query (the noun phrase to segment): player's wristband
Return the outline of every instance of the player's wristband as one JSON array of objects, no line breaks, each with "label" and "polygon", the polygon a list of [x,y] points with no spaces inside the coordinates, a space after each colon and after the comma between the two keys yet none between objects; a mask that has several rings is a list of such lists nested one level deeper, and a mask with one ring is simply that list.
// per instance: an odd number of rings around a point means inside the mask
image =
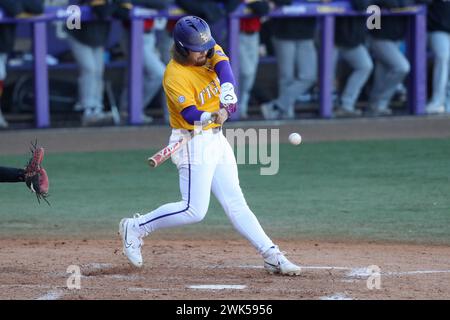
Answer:
[{"label": "player's wristband", "polygon": [[220,109],[224,109],[227,113],[227,115],[229,118],[231,114],[227,107],[223,107]]},{"label": "player's wristband", "polygon": [[204,123],[208,121],[211,120],[211,113],[209,112],[203,112],[200,118],[200,120],[203,124]]}]

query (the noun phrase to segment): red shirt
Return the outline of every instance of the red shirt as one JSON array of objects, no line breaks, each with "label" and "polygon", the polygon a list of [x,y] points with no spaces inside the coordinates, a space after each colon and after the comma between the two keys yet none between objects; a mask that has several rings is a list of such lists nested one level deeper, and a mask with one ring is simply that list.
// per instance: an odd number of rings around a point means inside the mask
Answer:
[{"label": "red shirt", "polygon": [[152,19],[146,19],[148,20],[144,20],[144,32],[148,32],[149,31],[153,28],[154,24],[154,20]]},{"label": "red shirt", "polygon": [[[256,18],[244,18],[240,20],[240,28],[241,32],[251,33],[258,32],[261,30],[261,22],[259,17],[254,17]],[[242,1],[243,3],[247,3],[247,1],[243,0]]]},{"label": "red shirt", "polygon": [[[144,32],[148,32],[151,31],[154,25],[154,20],[152,19],[148,19],[144,20]],[[130,22],[128,21],[124,21],[123,24],[125,28],[130,28]]]},{"label": "red shirt", "polygon": [[241,19],[240,24],[240,30],[243,32],[251,33],[255,32],[259,32],[261,29],[261,23],[260,18],[256,17],[254,18],[245,18]]},{"label": "red shirt", "polygon": [[177,21],[176,19],[172,19],[168,20],[168,21],[166,25],[166,30],[169,30],[167,31],[172,32],[174,28]]}]

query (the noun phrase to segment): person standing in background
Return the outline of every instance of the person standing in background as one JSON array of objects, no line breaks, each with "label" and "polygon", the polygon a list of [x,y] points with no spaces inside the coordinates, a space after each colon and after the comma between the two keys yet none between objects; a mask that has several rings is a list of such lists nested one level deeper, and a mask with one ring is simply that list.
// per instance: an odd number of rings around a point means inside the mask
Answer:
[{"label": "person standing in background", "polygon": [[[317,81],[317,53],[314,41],[317,21],[315,17],[295,17],[291,18],[273,18],[273,39],[277,61],[278,71],[278,98],[274,100],[261,105],[261,110],[264,118],[269,120],[278,118],[289,119],[295,118],[295,103],[298,97],[308,92]],[[293,0],[274,0],[273,2],[278,6],[291,5]]]},{"label": "person standing in background", "polygon": [[[392,111],[389,105],[394,95],[402,88],[404,79],[410,73],[410,64],[401,49],[402,41],[407,33],[408,21],[409,17],[405,16],[384,16],[381,22],[381,28],[372,30],[371,50],[375,61],[374,83],[369,98],[369,115],[378,116],[391,115]],[[376,0],[373,3],[387,9],[397,8],[403,8],[420,4],[427,4],[432,0]]]},{"label": "person standing in background", "polygon": [[167,65],[171,58],[170,53],[170,49],[173,44],[172,36],[172,32],[174,25],[176,21],[165,18],[159,18],[160,20],[165,19],[164,24],[162,28],[156,30],[157,38],[157,48],[159,51],[162,62]]},{"label": "person standing in background", "polygon": [[[404,80],[410,71],[410,63],[400,49],[400,44],[407,32],[408,17],[404,16],[383,16],[381,23],[382,23],[381,29],[375,29],[371,31],[371,50],[375,61],[374,82],[369,97],[369,107],[368,114],[372,116],[384,116],[392,114],[390,103],[398,87]],[[382,7],[387,9],[404,7],[417,3],[413,0],[382,0]]]},{"label": "person standing in background", "polygon": [[[240,116],[241,119],[248,119],[248,106],[250,98],[250,94],[253,87],[259,62],[259,52],[260,38],[261,22],[259,17],[253,17],[251,18],[243,18],[240,22],[239,47],[240,75],[239,73],[239,90],[240,102],[239,106]],[[259,16],[266,15],[270,10],[268,1],[262,0],[243,0],[243,2],[247,4],[251,14],[257,15]]]},{"label": "person standing in background", "polygon": [[[156,45],[156,36],[154,28],[154,19],[146,19],[144,22],[143,49],[143,64],[144,68],[143,87],[143,97],[142,101],[143,107],[142,119],[144,124],[153,123],[153,118],[146,115],[144,111],[146,106],[155,98],[162,87],[162,81],[165,68],[165,64],[161,60],[157,52]],[[119,6],[120,17],[123,19],[124,30],[121,43],[126,59],[129,55],[130,37],[130,32],[129,11],[133,5],[148,8],[160,10],[165,9],[167,5],[165,0],[122,0]],[[121,97],[120,107],[123,113],[127,115],[128,105],[128,81],[125,81]]]},{"label": "person standing in background", "polygon": [[[345,86],[340,97],[340,103],[333,114],[338,117],[353,117],[362,115],[362,111],[354,108],[362,89],[368,80],[373,69],[373,63],[367,48],[365,44],[367,39],[367,30],[366,23],[367,17],[363,16],[336,17],[336,28],[335,39],[336,47],[334,60],[336,65],[339,57],[343,60],[352,68],[352,72],[346,81]],[[352,0],[351,3],[354,10],[359,11],[365,11],[372,1],[368,0]]]},{"label": "person standing in background", "polygon": [[92,6],[92,13],[96,16],[96,20],[88,21],[83,21],[80,29],[66,29],[68,36],[68,42],[79,68],[78,86],[79,102],[83,111],[82,121],[82,125],[87,125],[106,122],[113,120],[112,113],[104,111],[103,97],[104,87],[104,82],[103,77],[105,64],[104,57],[104,52],[109,36],[111,25],[111,21],[108,20],[113,12],[113,5],[109,1],[103,0],[80,0],[80,4]]},{"label": "person standing in background", "polygon": [[[155,19],[155,30],[157,37],[157,48],[160,54],[160,57],[163,63],[166,65],[168,64],[171,58],[170,50],[173,44],[172,33],[174,27],[177,19],[169,19],[165,17],[160,17],[157,19]],[[168,8],[169,8],[175,4],[175,0],[166,0],[165,2]]]},{"label": "person standing in background", "polygon": [[[8,54],[13,48],[14,44],[15,32],[15,24],[0,24],[0,128],[7,128],[9,125],[5,119],[2,113],[1,104],[1,98],[3,93],[4,83],[7,74],[6,69]],[[3,2],[0,2],[0,6],[4,11],[9,12],[4,6]]]},{"label": "person standing in background", "polygon": [[450,113],[450,1],[446,0],[433,0],[428,9],[428,27],[430,47],[434,56],[434,62],[432,84],[432,97],[426,107],[426,113],[433,114]]},{"label": "person standing in background", "polygon": [[[2,23],[0,26],[0,128],[6,128],[10,125],[4,118],[1,107],[1,99],[3,92],[4,84],[7,74],[6,70],[8,54],[13,50],[15,41],[16,23],[6,24]],[[26,18],[43,12],[44,7],[43,0],[2,0],[0,3],[0,9],[2,9],[7,16],[18,18]]]}]

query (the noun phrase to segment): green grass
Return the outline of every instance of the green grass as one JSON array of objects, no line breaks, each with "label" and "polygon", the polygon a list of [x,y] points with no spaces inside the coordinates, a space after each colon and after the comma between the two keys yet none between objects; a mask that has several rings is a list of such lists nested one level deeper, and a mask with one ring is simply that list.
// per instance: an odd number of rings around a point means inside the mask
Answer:
[{"label": "green grass", "polygon": [[[280,145],[280,169],[278,174],[273,176],[260,176],[260,165],[244,165],[239,168],[241,185],[248,203],[269,235],[278,238],[299,238],[304,239],[405,241],[409,242],[450,244],[450,139],[445,139],[306,143],[298,147]],[[51,208],[44,204],[39,205],[23,184],[0,184],[0,237],[39,235],[43,237],[65,236],[70,237],[83,236],[114,237],[119,219],[137,212],[146,213],[164,203],[179,200],[178,177],[175,167],[169,162],[155,170],[148,169],[145,160],[149,152],[143,151],[47,154],[44,164],[50,176]],[[179,232],[186,233],[227,233],[237,236],[216,200],[212,197],[209,213],[201,224],[158,232],[163,233]],[[23,166],[25,156],[0,156],[0,164],[4,166]]]}]

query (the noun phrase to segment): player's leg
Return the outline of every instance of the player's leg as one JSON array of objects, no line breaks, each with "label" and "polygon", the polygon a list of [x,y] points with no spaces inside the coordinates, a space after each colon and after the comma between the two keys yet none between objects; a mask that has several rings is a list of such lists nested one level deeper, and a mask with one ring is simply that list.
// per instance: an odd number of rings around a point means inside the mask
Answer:
[{"label": "player's leg", "polygon": [[296,44],[296,64],[298,71],[298,77],[297,81],[293,84],[291,88],[292,92],[296,93],[296,100],[299,95],[307,93],[317,81],[318,75],[318,56],[316,47],[313,39],[306,39],[304,40],[298,40]]},{"label": "player's leg", "polygon": [[6,182],[24,182],[25,180],[25,173],[24,169],[8,167],[0,167],[0,181],[1,183]]},{"label": "player's leg", "polygon": [[263,257],[265,261],[265,267],[270,273],[297,274],[300,272],[300,268],[287,260],[281,253],[264,231],[255,215],[250,209],[245,199],[239,184],[238,171],[236,162],[233,151],[225,137],[220,133],[220,146],[223,151],[223,155],[221,160],[217,166],[212,181],[212,191],[224,209],[225,212],[236,230],[248,240],[258,251]]},{"label": "player's leg", "polygon": [[205,217],[209,204],[212,173],[212,168],[206,167],[201,165],[189,164],[179,168],[179,183],[181,196],[182,200],[177,202],[165,204],[154,210],[138,218],[140,230],[146,235],[154,231],[159,229],[175,227],[199,222]]},{"label": "player's leg", "polygon": [[143,57],[144,61],[144,84],[143,105],[145,106],[151,102],[160,89],[164,73],[165,66],[157,54],[156,43],[156,36],[154,31],[144,34],[143,45],[144,49],[144,53]]},{"label": "player's leg", "polygon": [[276,50],[278,69],[280,73],[279,78],[279,94],[276,103],[282,114],[282,115],[286,115],[293,105],[297,96],[301,93],[292,91],[297,81],[296,78],[296,61],[298,53],[296,40],[278,40],[276,44]]},{"label": "player's leg", "polygon": [[[142,243],[141,239],[156,230],[161,229],[175,227],[198,222],[202,220],[206,214],[209,205],[211,185],[215,164],[202,162],[201,155],[203,147],[209,143],[210,137],[207,135],[198,135],[193,139],[183,148],[178,152],[179,158],[175,161],[179,171],[179,183],[182,201],[165,204],[154,210],[142,216],[138,216],[134,218],[122,219],[119,231],[122,236],[124,247],[124,252],[132,263],[138,267],[142,265],[141,247]],[[180,136],[170,140],[172,142],[178,141]]]},{"label": "player's leg", "polygon": [[[128,90],[129,82],[128,75],[124,77],[123,86],[121,92],[121,94],[119,100],[119,107],[121,114],[128,115]],[[128,32],[123,32],[119,42],[120,47],[124,55],[124,59],[125,61],[129,61],[129,51],[130,37]]]},{"label": "player's leg", "polygon": [[239,35],[240,40],[239,51],[240,70],[239,79],[239,95],[240,93],[239,105],[240,117],[244,119],[248,117],[248,105],[250,98],[250,94],[254,84],[259,60],[259,33],[248,34],[241,32]]},{"label": "player's leg", "polygon": [[[448,62],[448,76],[446,92],[445,108],[446,113],[450,113],[450,59]],[[448,32],[447,35],[447,41],[449,44],[449,48],[450,46],[450,32]]]},{"label": "player's leg", "polygon": [[[445,98],[444,102],[445,110],[446,113],[450,113],[450,59],[446,62],[448,62],[447,69],[448,73],[446,87],[445,94]],[[446,41],[447,43],[447,45],[450,49],[450,32],[446,32],[446,39],[442,41]]]},{"label": "player's leg", "polygon": [[430,47],[434,55],[433,77],[432,84],[432,97],[426,108],[427,113],[444,113],[444,105],[448,80],[449,72],[450,50],[450,46],[447,33],[437,31],[430,33]]},{"label": "player's leg", "polygon": [[[449,59],[448,72],[448,78],[447,83],[446,96],[445,105],[446,113],[450,113],[450,61]],[[448,33],[447,36],[447,40],[449,44],[449,48],[450,46],[450,33]]]},{"label": "player's leg", "polygon": [[290,87],[295,80],[295,56],[296,52],[295,45],[295,40],[287,40],[274,38],[273,40],[277,62],[278,76],[278,98],[272,101],[261,105],[261,110],[265,119],[272,120],[277,118],[287,110],[292,99],[288,94],[292,94],[289,90]]},{"label": "player's leg", "polygon": [[95,93],[96,93],[95,98],[95,106],[97,114],[103,114],[104,110],[104,103],[103,99],[104,95],[104,80],[103,78],[105,65],[104,58],[104,53],[105,51],[103,46],[98,46],[100,47],[92,48],[95,68],[94,72],[94,76],[95,82],[94,81]]},{"label": "player's leg", "polygon": [[362,44],[358,46],[350,49],[341,49],[341,57],[350,65],[353,70],[346,83],[341,98],[341,108],[347,111],[351,114],[357,115],[355,108],[355,106],[362,89],[367,81],[373,69],[373,63],[366,47]]},{"label": "player's leg", "polygon": [[[209,204],[212,180],[215,168],[217,164],[217,159],[211,159],[205,158],[205,155],[214,154],[221,155],[221,151],[215,143],[213,134],[204,133],[196,136],[191,140],[172,158],[179,171],[179,184],[182,200],[178,202],[166,204],[138,219],[140,227],[148,233],[158,229],[180,226],[186,224],[195,223],[201,221],[206,214]],[[180,136],[176,136],[170,140],[174,142],[179,140]]]},{"label": "player's leg", "polygon": [[223,135],[221,135],[221,141],[220,146],[224,151],[223,157],[217,166],[212,181],[212,192],[221,204],[230,220],[239,233],[249,240],[256,249],[262,254],[274,245],[270,238],[266,235],[259,222],[249,207],[245,199],[239,184],[238,171],[236,162],[233,151]]},{"label": "player's leg", "polygon": [[[4,81],[6,78],[6,70],[7,54],[5,53],[0,53],[0,101],[3,93]],[[1,103],[0,105],[0,128],[7,128],[8,126],[8,122],[4,119],[1,108]]]},{"label": "player's leg", "polygon": [[[283,63],[283,72],[289,74],[294,73],[293,79],[286,84],[282,93],[277,100],[277,104],[281,107],[283,113],[283,117],[290,119],[295,117],[295,103],[298,97],[308,92],[317,80],[317,53],[313,39],[306,39],[304,40],[288,40],[293,46],[293,52],[289,52],[289,64],[284,62]],[[298,70],[298,77],[295,77],[295,70]],[[279,55],[286,56],[285,54],[281,54]]]},{"label": "player's leg", "polygon": [[391,114],[391,110],[389,109],[389,105],[398,85],[402,82],[410,70],[410,65],[408,60],[400,50],[398,42],[387,40],[372,40],[372,50],[378,65],[376,66],[374,82],[369,101],[370,108],[374,115],[386,115]]},{"label": "player's leg", "polygon": [[68,43],[72,51],[72,53],[80,69],[79,72],[78,83],[79,99],[85,114],[89,113],[88,109],[95,107],[96,100],[95,71],[96,73],[95,58],[92,49],[88,46],[83,44],[70,35],[68,38]]}]

